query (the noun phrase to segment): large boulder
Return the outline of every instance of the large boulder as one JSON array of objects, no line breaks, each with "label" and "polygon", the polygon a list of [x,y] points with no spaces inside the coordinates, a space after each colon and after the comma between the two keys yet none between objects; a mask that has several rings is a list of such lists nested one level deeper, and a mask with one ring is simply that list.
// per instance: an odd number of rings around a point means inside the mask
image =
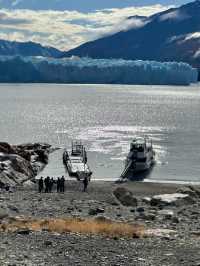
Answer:
[{"label": "large boulder", "polygon": [[177,205],[187,204],[191,204],[195,203],[195,201],[190,195],[182,193],[174,193],[172,194],[165,194],[157,195],[152,197],[151,200],[150,204],[153,206],[165,206],[172,205],[176,206]]},{"label": "large boulder", "polygon": [[7,143],[0,143],[0,188],[4,188],[7,186],[11,186],[20,185],[29,180],[34,178],[44,167],[48,162],[48,156],[51,151],[51,146],[48,144],[42,144],[38,143],[34,144],[28,144],[18,145],[12,146]]},{"label": "large boulder", "polygon": [[0,156],[0,161],[3,161],[4,166],[4,170],[1,172],[0,173],[0,178],[1,182],[5,184],[10,184],[8,185],[13,186],[15,184],[20,184],[27,180],[27,179],[32,178],[34,177],[34,173],[30,162],[29,162],[23,158],[17,155],[8,155],[5,157]]},{"label": "large boulder", "polygon": [[133,196],[133,193],[125,188],[123,187],[119,187],[117,188],[113,191],[113,193],[114,195],[122,205],[126,206],[137,207],[138,203],[137,198]]}]

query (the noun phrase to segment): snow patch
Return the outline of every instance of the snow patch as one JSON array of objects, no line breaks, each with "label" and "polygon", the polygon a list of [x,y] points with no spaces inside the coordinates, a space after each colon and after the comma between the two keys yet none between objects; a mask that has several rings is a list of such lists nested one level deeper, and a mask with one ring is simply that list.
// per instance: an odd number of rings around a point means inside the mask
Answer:
[{"label": "snow patch", "polygon": [[200,32],[195,32],[193,33],[187,34],[185,38],[185,41],[192,39],[200,39]]},{"label": "snow patch", "polygon": [[196,51],[193,57],[196,58],[200,58],[200,49]]},{"label": "snow patch", "polygon": [[176,20],[180,21],[185,19],[188,18],[188,15],[182,13],[178,10],[174,10],[174,11],[164,14],[160,16],[160,21],[172,20]]}]

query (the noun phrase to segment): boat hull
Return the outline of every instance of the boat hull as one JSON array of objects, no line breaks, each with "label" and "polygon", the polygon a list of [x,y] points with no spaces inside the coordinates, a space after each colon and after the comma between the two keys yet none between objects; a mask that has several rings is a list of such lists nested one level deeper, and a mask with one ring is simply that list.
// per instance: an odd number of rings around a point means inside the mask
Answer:
[{"label": "boat hull", "polygon": [[147,163],[136,163],[136,165],[132,170],[137,173],[146,171],[150,170],[152,166],[153,166],[155,162],[153,161],[151,161]]}]

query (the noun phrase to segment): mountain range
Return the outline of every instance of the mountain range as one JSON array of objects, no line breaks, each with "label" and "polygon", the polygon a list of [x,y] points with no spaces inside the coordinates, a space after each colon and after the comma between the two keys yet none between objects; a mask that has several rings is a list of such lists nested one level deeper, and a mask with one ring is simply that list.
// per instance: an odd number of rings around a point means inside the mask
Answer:
[{"label": "mountain range", "polygon": [[[30,56],[38,56],[58,58],[70,57],[73,56],[110,59],[113,58],[118,58],[130,60],[151,60],[164,62],[165,61],[170,61],[185,62],[190,64],[194,67],[198,68],[200,74],[200,0],[186,4],[178,8],[172,8],[163,12],[155,14],[149,17],[131,16],[126,19],[131,20],[140,20],[138,25],[123,31],[92,41],[86,43],[69,51],[63,52],[55,48],[42,46],[41,44],[32,42],[15,42],[0,40],[0,55],[5,56],[14,56],[19,55],[23,57]],[[3,1],[9,3],[12,1]],[[36,3],[33,1],[29,3]]]},{"label": "mountain range", "polygon": [[51,47],[47,47],[40,45],[42,44],[31,42],[15,42],[17,41],[11,42],[13,41],[0,40],[0,55],[7,56],[19,55],[22,56],[35,56],[52,57],[56,58],[62,56],[62,52],[55,48]]},{"label": "mountain range", "polygon": [[119,32],[115,34],[98,39],[97,40],[88,42],[76,48],[66,52],[61,56],[68,57],[73,55],[83,57],[87,56],[93,58],[119,58],[137,60],[137,59],[144,60],[171,61],[181,61],[189,63],[193,66],[200,69],[200,1],[198,0],[197,1],[184,5],[178,8],[172,8],[164,12],[158,13],[146,18],[142,17],[140,27],[135,27],[128,30]]}]

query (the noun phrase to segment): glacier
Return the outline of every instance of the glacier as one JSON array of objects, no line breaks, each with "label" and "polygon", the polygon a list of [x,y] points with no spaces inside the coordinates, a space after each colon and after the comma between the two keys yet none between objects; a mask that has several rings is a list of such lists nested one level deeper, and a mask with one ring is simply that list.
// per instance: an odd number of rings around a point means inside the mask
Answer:
[{"label": "glacier", "polygon": [[[83,83],[106,84],[129,84],[152,85],[188,85],[198,81],[198,71],[187,63],[179,62],[161,62],[136,60],[110,59],[103,59],[81,58],[74,56],[70,58],[62,58],[58,59],[38,56],[34,57],[8,56],[0,56],[0,82],[5,82],[3,73],[8,78],[8,73],[4,73],[5,71],[6,64],[8,64],[19,69],[20,68],[23,73],[23,64],[28,78],[24,82],[34,82],[67,83]],[[24,74],[17,71],[18,74],[14,73],[14,78],[23,83],[23,77],[25,78]],[[33,80],[30,72],[34,72],[34,78]],[[9,75],[13,75],[10,70]]]}]

